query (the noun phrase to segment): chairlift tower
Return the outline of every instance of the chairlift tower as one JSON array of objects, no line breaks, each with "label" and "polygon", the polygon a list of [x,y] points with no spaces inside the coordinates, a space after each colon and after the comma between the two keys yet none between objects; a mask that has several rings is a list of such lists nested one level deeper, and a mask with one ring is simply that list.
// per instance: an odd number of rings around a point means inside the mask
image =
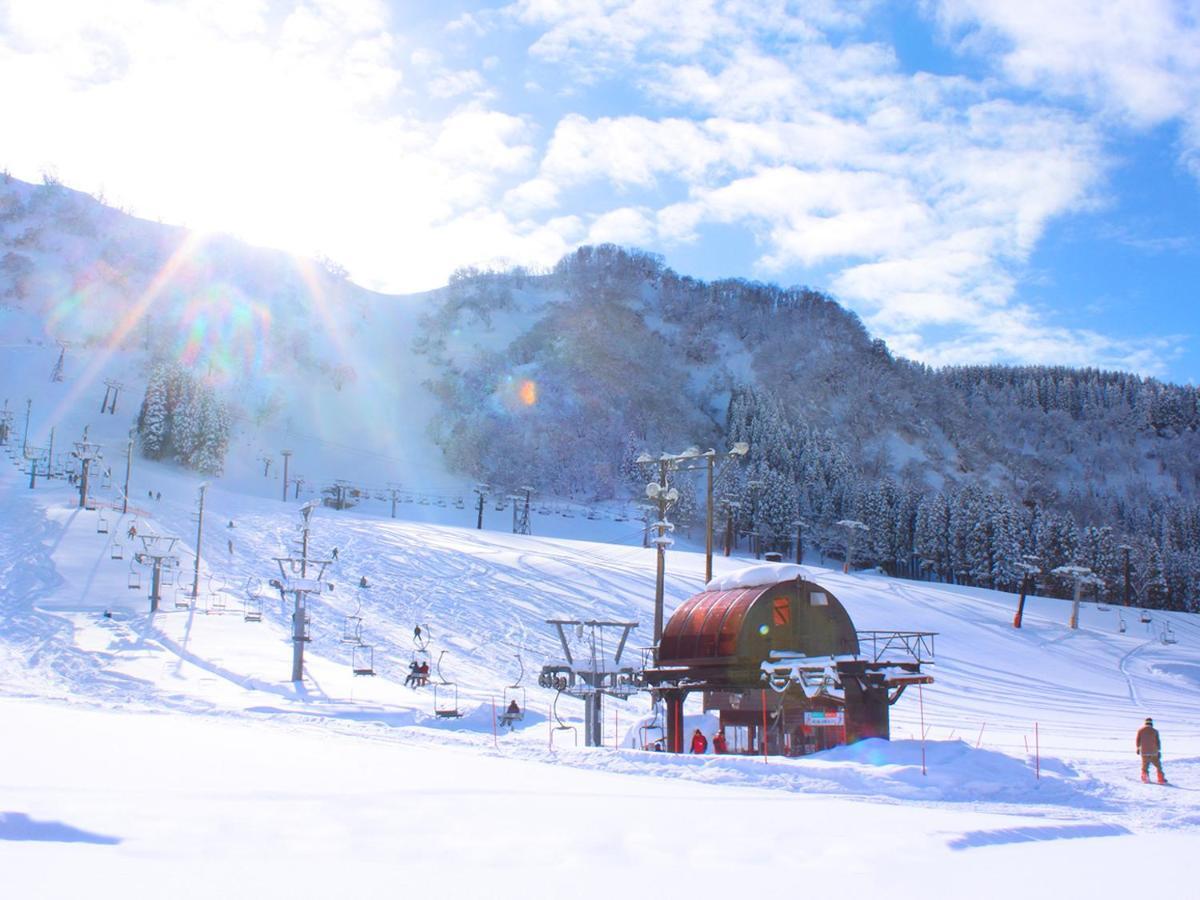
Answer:
[{"label": "chairlift tower", "polygon": [[102,458],[101,445],[88,441],[88,428],[85,425],[82,440],[74,443],[73,456],[80,460],[81,468],[79,503],[80,508],[85,507],[88,493],[89,475],[89,467],[92,462]]},{"label": "chairlift tower", "polygon": [[61,340],[57,341],[60,350],[60,354],[52,371],[51,378],[52,382],[59,383],[63,381],[65,364],[65,355],[69,346],[69,342]]},{"label": "chairlift tower", "polygon": [[[308,549],[311,515],[316,503],[309,501],[301,507],[302,522],[301,529],[301,555],[297,557],[275,557],[280,573],[280,578],[271,580],[270,585],[278,590],[285,603],[289,593],[293,595],[293,660],[291,681],[298,682],[303,681],[303,660],[304,644],[311,639],[308,632],[309,616],[307,610],[308,595],[332,590],[332,585],[324,582],[324,572],[333,560],[308,560]],[[316,568],[315,578],[309,576],[309,566]]]},{"label": "chairlift tower", "polygon": [[[635,681],[635,667],[621,662],[630,632],[640,623],[625,621],[577,620],[551,619],[546,622],[556,628],[563,652],[563,659],[543,665],[539,678],[540,686],[554,689],[584,702],[585,747],[602,747],[603,736],[602,696],[606,694],[624,700],[638,691]],[[568,629],[573,630],[574,642],[568,635]],[[606,633],[612,634],[606,642]]]},{"label": "chairlift tower", "polygon": [[134,559],[139,565],[151,566],[152,576],[150,594],[150,613],[157,612],[161,598],[162,573],[164,569],[172,569],[178,566],[179,558],[173,551],[178,538],[169,536],[142,533],[137,535],[143,546],[143,550],[135,553]]},{"label": "chairlift tower", "polygon": [[522,486],[517,494],[509,495],[513,505],[513,522],[512,533],[517,534],[531,535],[530,516],[530,498],[534,489],[530,486]]},{"label": "chairlift tower", "polygon": [[124,387],[123,383],[110,379],[105,380],[106,391],[105,396],[102,402],[101,414],[107,413],[115,415],[116,404],[120,390]]},{"label": "chairlift tower", "polygon": [[13,413],[8,407],[8,400],[5,398],[3,410],[0,410],[0,446],[6,446],[12,429],[13,417]]}]

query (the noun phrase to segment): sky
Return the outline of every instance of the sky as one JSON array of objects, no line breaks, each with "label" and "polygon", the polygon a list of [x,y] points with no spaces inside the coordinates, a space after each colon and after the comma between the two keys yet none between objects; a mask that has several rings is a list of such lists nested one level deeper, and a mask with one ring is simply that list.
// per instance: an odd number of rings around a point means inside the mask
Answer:
[{"label": "sky", "polygon": [[1200,383],[1200,7],[1170,0],[926,0],[916,3],[750,0],[521,0],[511,3],[358,0],[0,1],[0,168],[29,181],[52,177],[136,214],[331,259],[364,286],[397,294],[437,287],[462,265],[547,267],[578,245],[609,241],[658,253],[677,272],[702,278],[739,277],[820,288],[856,313],[895,353],[935,365],[1004,362],[1120,368],[1179,382]]}]

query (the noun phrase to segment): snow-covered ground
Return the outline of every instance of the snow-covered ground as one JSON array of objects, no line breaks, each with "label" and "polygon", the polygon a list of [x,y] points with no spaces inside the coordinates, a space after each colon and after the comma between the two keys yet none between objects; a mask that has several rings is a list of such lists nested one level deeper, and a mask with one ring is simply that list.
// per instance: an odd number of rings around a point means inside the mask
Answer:
[{"label": "snow-covered ground", "polygon": [[[1031,598],[1022,630],[1011,628],[1015,597],[808,567],[845,604],[858,628],[937,631],[935,685],[906,693],[893,709],[893,737],[795,760],[671,756],[634,749],[648,700],[606,703],[606,748],[576,748],[582,708],[536,687],[536,671],[558,651],[544,619],[557,615],[639,620],[630,653],[649,643],[655,563],[631,522],[556,519],[557,538],[472,529],[469,511],[407,504],[393,521],[385,510],[313,513],[312,546],[318,556],[339,552],[326,577],[336,588],[313,598],[304,683],[291,683],[290,610],[269,594],[261,622],[244,620],[246,594],[279,573],[274,562],[297,538],[298,504],[209,487],[198,599],[167,586],[160,613],[148,615],[147,572],[132,591],[129,530],[179,537],[180,580],[192,587],[197,479],[140,461],[133,491],[138,513],[79,509],[71,489],[57,480],[31,491],[17,466],[4,462],[0,481],[0,854],[5,896],[354,896],[719,896],[742,892],[883,891],[895,897],[1117,897],[1143,889],[1181,898],[1193,892],[1187,853],[1200,828],[1200,619],[1157,611],[1143,624],[1135,611],[1084,605],[1080,630],[1067,629],[1068,602]],[[1139,783],[1132,736],[1148,714],[1163,734],[1169,788]],[[672,550],[668,564],[668,610],[702,587],[703,556]],[[418,623],[445,686],[404,688]],[[529,713],[511,733],[493,731],[493,713],[522,673]],[[359,617],[377,675],[354,676],[346,617]],[[456,706],[462,718],[438,719],[434,707]],[[747,563],[718,558],[718,576]],[[488,529],[507,525],[489,508]]]}]

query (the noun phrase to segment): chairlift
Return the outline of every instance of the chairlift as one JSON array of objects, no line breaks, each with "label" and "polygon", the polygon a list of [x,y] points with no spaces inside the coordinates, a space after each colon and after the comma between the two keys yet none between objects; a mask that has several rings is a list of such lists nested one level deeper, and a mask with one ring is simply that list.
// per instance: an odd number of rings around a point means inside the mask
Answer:
[{"label": "chairlift", "polygon": [[506,508],[506,504],[503,498],[498,498],[494,505],[494,511],[502,511]]},{"label": "chairlift", "polygon": [[374,649],[371,645],[359,643],[352,648],[352,670],[354,675],[374,676],[376,674],[373,664]]},{"label": "chairlift", "polygon": [[262,620],[264,603],[262,595],[257,593],[247,595],[244,602],[244,620],[248,622],[258,622]]},{"label": "chairlift", "polygon": [[161,570],[160,583],[163,586],[174,586],[176,581],[175,567],[164,565]]},{"label": "chairlift", "polygon": [[513,684],[505,687],[503,694],[503,709],[498,724],[511,728],[514,722],[523,721],[527,704],[526,690],[521,684],[524,673],[523,662],[519,652],[516,656],[519,667],[519,673]]},{"label": "chairlift", "polygon": [[362,617],[358,615],[350,615],[345,618],[341,639],[342,643],[355,644],[361,644],[361,639]]},{"label": "chairlift", "polygon": [[102,513],[98,516],[96,529],[97,533],[106,534],[109,532],[109,523],[107,518]]},{"label": "chairlift", "polygon": [[456,509],[460,510],[465,508],[464,501],[462,497],[456,497],[454,505]]},{"label": "chairlift", "polygon": [[[652,701],[652,716],[651,721],[639,727],[639,742],[643,750],[651,750],[653,743],[665,740],[665,731],[660,710],[660,704],[656,701]],[[657,732],[657,737],[651,739],[651,732]]]},{"label": "chairlift", "polygon": [[[574,726],[570,725],[563,721],[557,710],[557,703],[562,694],[560,689],[556,694],[552,706],[552,716],[555,722],[554,732],[561,732],[570,731],[572,734],[574,746],[578,747],[578,729]],[[550,739],[553,744],[553,732]]]},{"label": "chairlift", "polygon": [[176,586],[174,598],[174,606],[178,609],[185,609],[191,607],[191,597],[189,589],[187,586],[180,584]]},{"label": "chairlift", "polygon": [[436,665],[438,681],[434,683],[434,713],[439,718],[460,718],[463,714],[458,707],[458,691],[456,683],[446,680],[440,665],[442,658],[448,651],[443,649],[439,655]]},{"label": "chairlift", "polygon": [[1151,614],[1148,610],[1142,609],[1140,612],[1140,623],[1150,623],[1152,620]]},{"label": "chairlift", "polygon": [[139,590],[141,587],[140,571],[134,567],[132,559],[131,562],[127,585],[130,590]]},{"label": "chairlift", "polygon": [[1127,628],[1126,622],[1123,616],[1119,612],[1118,623],[1118,629],[1119,633],[1125,633]]},{"label": "chairlift", "polygon": [[1161,641],[1165,644],[1173,644],[1177,643],[1177,638],[1174,633],[1169,624],[1165,626],[1161,635]]},{"label": "chairlift", "polygon": [[422,623],[418,623],[414,626],[413,637],[413,641],[415,648],[415,653],[428,656],[428,648],[431,637],[430,630],[428,624]]},{"label": "chairlift", "polygon": [[123,560],[123,545],[118,541],[114,541],[110,547],[110,557],[114,560]]}]

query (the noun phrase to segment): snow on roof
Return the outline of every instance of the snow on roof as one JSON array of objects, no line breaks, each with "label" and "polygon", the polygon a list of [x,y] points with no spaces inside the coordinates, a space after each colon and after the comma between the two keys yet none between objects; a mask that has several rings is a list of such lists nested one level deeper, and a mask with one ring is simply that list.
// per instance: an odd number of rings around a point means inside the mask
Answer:
[{"label": "snow on roof", "polygon": [[810,580],[809,572],[801,565],[788,563],[760,563],[713,579],[706,586],[706,590],[718,590],[722,591],[770,585],[785,581],[799,579]]}]

